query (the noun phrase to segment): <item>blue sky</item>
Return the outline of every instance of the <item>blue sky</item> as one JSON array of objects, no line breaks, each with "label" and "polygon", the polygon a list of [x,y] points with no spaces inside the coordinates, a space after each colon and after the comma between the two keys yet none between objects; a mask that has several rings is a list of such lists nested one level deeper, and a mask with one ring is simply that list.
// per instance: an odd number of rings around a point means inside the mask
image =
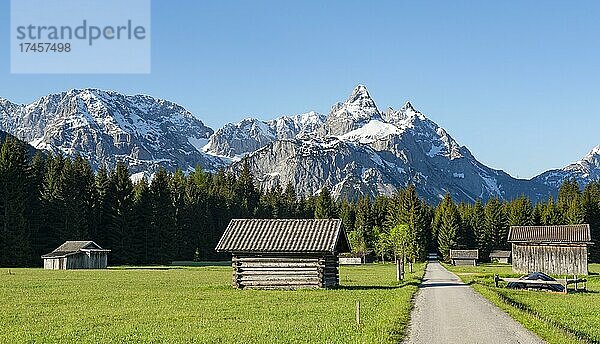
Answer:
[{"label": "blue sky", "polygon": [[0,97],[24,104],[46,94],[74,88],[95,87],[129,93],[143,93],[174,101],[189,109],[208,125],[216,129],[224,123],[250,116],[266,119],[311,110],[327,112],[334,103],[345,99],[357,83],[365,84],[380,108],[401,106],[406,100],[447,130],[460,143],[467,146],[480,161],[519,177],[530,177],[550,168],[561,167],[580,158],[600,142],[600,99],[599,95],[600,53],[600,2],[534,1],[297,1],[239,1],[153,0],[152,5],[152,73],[144,75],[11,75],[9,50],[9,0],[0,0],[0,41],[5,48],[0,50]]}]

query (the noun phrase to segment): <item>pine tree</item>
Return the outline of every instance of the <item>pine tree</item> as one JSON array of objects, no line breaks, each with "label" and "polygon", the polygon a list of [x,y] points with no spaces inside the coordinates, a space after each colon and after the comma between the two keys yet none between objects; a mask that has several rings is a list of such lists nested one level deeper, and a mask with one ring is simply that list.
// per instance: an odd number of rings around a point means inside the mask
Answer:
[{"label": "pine tree", "polygon": [[529,199],[524,196],[522,196],[508,204],[509,226],[528,226],[534,224],[533,208]]},{"label": "pine tree", "polygon": [[581,196],[577,196],[577,197],[572,199],[569,203],[564,217],[566,224],[580,224],[584,223],[585,217],[585,210],[581,200]]},{"label": "pine tree", "polygon": [[65,241],[61,236],[61,232],[64,225],[64,189],[63,181],[61,177],[64,163],[65,160],[59,155],[55,155],[46,159],[46,169],[43,181],[41,193],[41,199],[43,210],[42,215],[43,219],[41,231],[44,233],[45,245],[42,243],[42,250],[47,253],[51,251]]},{"label": "pine tree", "polygon": [[487,203],[484,209],[486,222],[486,228],[491,241],[491,249],[508,249],[508,219],[502,204],[497,198],[492,198]]},{"label": "pine tree", "polygon": [[575,179],[571,179],[569,180],[565,180],[561,185],[559,189],[557,201],[556,205],[559,210],[562,214],[566,214],[567,211],[570,206],[571,202],[572,202],[579,198],[581,193],[579,185]]},{"label": "pine tree", "polygon": [[460,216],[450,194],[447,193],[437,209],[437,224],[438,246],[444,260],[449,262],[450,256],[450,250],[457,248],[457,237],[461,225],[460,220]]},{"label": "pine tree", "polygon": [[356,209],[355,226],[354,230],[361,236],[367,248],[373,248],[373,234],[372,230],[374,225],[374,220],[372,214],[371,204],[368,197],[361,197],[358,201],[356,205]]},{"label": "pine tree", "polygon": [[299,218],[298,211],[298,204],[297,195],[293,186],[291,183],[288,183],[284,191],[283,196],[284,213],[284,217],[289,218]]},{"label": "pine tree", "polygon": [[588,246],[590,254],[590,261],[595,262],[600,262],[600,187],[600,182],[591,182],[586,185],[582,194],[582,206],[584,214],[584,223],[590,224],[591,236],[594,245]]},{"label": "pine tree", "polygon": [[244,159],[241,172],[235,184],[235,189],[234,193],[237,198],[238,205],[241,212],[238,216],[245,218],[255,217],[253,216],[258,206],[260,196],[255,187],[252,175],[250,169],[248,159]]},{"label": "pine tree", "polygon": [[474,230],[471,225],[471,219],[473,210],[472,206],[462,202],[457,207],[460,217],[461,221],[461,226],[457,236],[457,248],[462,249],[473,249],[476,245]]},{"label": "pine tree", "polygon": [[152,197],[147,179],[143,178],[134,185],[134,199],[132,211],[132,239],[130,244],[130,248],[133,253],[131,258],[134,264],[145,264],[152,263],[151,257],[152,253],[151,234],[153,209],[152,208]]},{"label": "pine tree", "polygon": [[106,237],[108,243],[107,247],[110,247],[112,251],[109,259],[112,259],[112,264],[128,264],[134,261],[135,257],[129,249],[131,244],[133,235],[132,216],[133,205],[134,201],[133,186],[128,169],[123,162],[118,162],[116,167],[110,174],[109,179],[110,187],[112,194],[112,207],[111,211],[114,216],[111,222],[108,223]]},{"label": "pine tree", "polygon": [[339,216],[342,221],[344,227],[347,232],[352,231],[355,227],[355,213],[354,209],[353,204],[348,201],[344,199],[340,201],[339,210]]},{"label": "pine tree", "polygon": [[38,152],[34,156],[29,165],[29,192],[30,196],[27,208],[28,227],[29,226],[28,235],[32,250],[29,265],[33,266],[37,266],[41,263],[40,258],[41,255],[47,253],[46,246],[49,239],[45,230],[44,232],[44,210],[42,200],[42,193],[46,166],[44,156]]},{"label": "pine tree", "polygon": [[470,225],[473,230],[475,238],[476,246],[482,258],[488,257],[492,246],[490,232],[488,229],[484,207],[481,201],[477,200],[473,207],[470,219]]},{"label": "pine tree", "polygon": [[563,217],[561,212],[559,208],[555,205],[554,200],[551,196],[548,201],[544,207],[543,211],[541,215],[541,221],[543,225],[559,225],[564,223]]},{"label": "pine tree", "polygon": [[28,236],[27,207],[29,203],[29,195],[28,167],[26,155],[26,149],[22,143],[11,137],[7,137],[0,149],[0,243],[0,266],[14,267],[23,265],[30,261],[31,249]]},{"label": "pine tree", "polygon": [[175,222],[174,216],[175,212],[169,187],[169,174],[162,168],[155,174],[150,187],[153,201],[152,208],[153,209],[152,220],[153,233],[156,237],[151,239],[153,253],[157,253],[152,261],[155,263],[166,264],[173,260],[174,254],[175,236],[174,232]]},{"label": "pine tree", "polygon": [[323,187],[319,195],[316,199],[314,213],[314,218],[319,219],[327,219],[336,217],[334,204],[328,189],[325,187]]}]

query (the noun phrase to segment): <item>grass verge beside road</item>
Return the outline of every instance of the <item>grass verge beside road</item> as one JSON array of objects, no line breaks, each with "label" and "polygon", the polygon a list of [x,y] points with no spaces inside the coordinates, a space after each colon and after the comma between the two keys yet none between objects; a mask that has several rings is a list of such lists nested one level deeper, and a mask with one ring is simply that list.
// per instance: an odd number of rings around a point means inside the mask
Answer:
[{"label": "grass verge beside road", "polygon": [[[237,290],[230,287],[231,266],[118,268],[103,270],[84,270],[54,271],[38,269],[10,269],[0,269],[0,343],[62,342],[95,343],[99,342],[246,343],[397,343],[403,338],[412,308],[412,298],[423,275],[424,264],[415,264],[415,272],[407,275],[407,279],[400,283],[395,282],[395,266],[391,264],[371,264],[361,266],[341,267],[340,276],[342,286],[338,289],[285,291],[275,290]],[[361,301],[361,327],[355,324],[355,300]]]},{"label": "grass verge beside road", "polygon": [[445,264],[448,269],[456,274],[466,283],[470,285],[478,292],[549,343],[600,343],[600,264],[590,264],[590,276],[587,276],[588,282],[588,292],[569,293],[565,295],[540,291],[516,290],[504,288],[505,283],[501,283],[500,288],[494,288],[493,275],[497,274],[501,277],[520,277],[520,274],[514,274],[510,265],[498,264],[485,264],[475,267],[457,267]]}]

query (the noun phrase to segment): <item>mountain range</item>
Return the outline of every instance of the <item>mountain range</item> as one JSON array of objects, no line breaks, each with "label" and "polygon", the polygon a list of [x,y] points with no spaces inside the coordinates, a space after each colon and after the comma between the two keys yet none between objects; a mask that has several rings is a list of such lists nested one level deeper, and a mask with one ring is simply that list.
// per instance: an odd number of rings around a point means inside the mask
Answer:
[{"label": "mountain range", "polygon": [[564,168],[545,172],[531,179],[517,179],[501,170],[492,169],[478,161],[467,147],[461,145],[444,129],[429,119],[409,102],[397,109],[380,110],[364,85],[358,85],[344,102],[335,103],[327,115],[314,112],[283,116],[267,121],[251,118],[228,124],[214,131],[186,109],[174,103],[144,95],[123,95],[116,92],[93,89],[73,90],[43,97],[30,104],[16,104],[0,97],[0,129],[28,142],[36,148],[71,156],[78,154],[88,159],[95,170],[104,165],[111,168],[118,161],[124,161],[135,175],[150,175],[162,166],[171,171],[179,167],[186,173],[198,167],[211,172],[221,168],[239,171],[243,158],[248,164],[259,185],[264,188],[291,183],[299,195],[314,195],[327,186],[336,197],[353,198],[363,196],[392,195],[397,188],[414,184],[419,194],[434,204],[448,191],[455,200],[469,202],[497,197],[510,200],[523,194],[537,201],[554,194],[565,179],[576,179],[581,185],[600,178],[600,146],[596,147],[584,158]]}]

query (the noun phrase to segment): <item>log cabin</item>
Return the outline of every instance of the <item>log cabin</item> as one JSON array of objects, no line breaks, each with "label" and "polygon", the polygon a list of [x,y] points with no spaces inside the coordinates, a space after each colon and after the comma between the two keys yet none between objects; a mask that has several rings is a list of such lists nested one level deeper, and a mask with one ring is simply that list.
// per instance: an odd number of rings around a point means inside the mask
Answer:
[{"label": "log cabin", "polygon": [[450,258],[453,265],[458,266],[476,266],[479,255],[478,256],[479,250],[450,250]]},{"label": "log cabin", "polygon": [[270,289],[329,288],[339,286],[339,253],[351,252],[347,236],[340,219],[232,219],[216,247],[216,252],[227,252],[232,254],[232,265],[233,269],[232,284],[235,288]]},{"label": "log cabin", "polygon": [[540,272],[557,275],[588,275],[588,247],[591,243],[590,225],[586,224],[574,225],[534,226],[511,226],[509,231],[508,242],[512,244],[512,268],[514,272],[523,273]]},{"label": "log cabin", "polygon": [[42,256],[44,269],[60,270],[67,269],[102,269],[107,267],[107,256],[110,250],[102,249],[99,245],[92,241],[67,241],[51,252]]},{"label": "log cabin", "polygon": [[505,250],[494,250],[490,253],[489,257],[491,262],[503,263],[506,264],[510,263],[511,255],[511,251]]}]

